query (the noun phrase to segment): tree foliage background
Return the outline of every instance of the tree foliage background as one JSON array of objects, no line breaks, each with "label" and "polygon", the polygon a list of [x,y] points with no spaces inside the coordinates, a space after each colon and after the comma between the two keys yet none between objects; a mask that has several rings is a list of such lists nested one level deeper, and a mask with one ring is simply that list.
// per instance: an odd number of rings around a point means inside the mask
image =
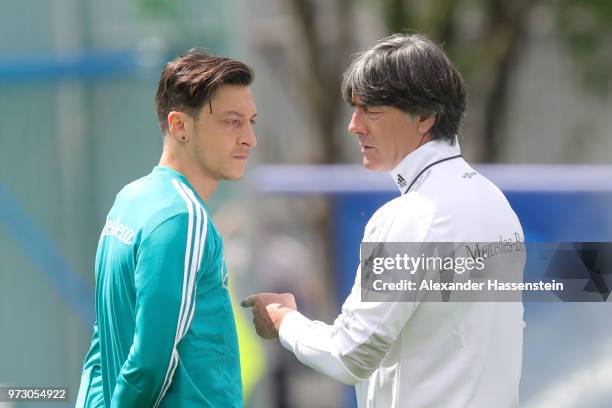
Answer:
[{"label": "tree foliage background", "polygon": [[[469,159],[479,162],[494,162],[499,159],[501,146],[500,137],[508,102],[508,93],[513,83],[513,75],[522,52],[528,44],[530,29],[542,22],[537,17],[544,15],[553,22],[553,29],[573,60],[576,71],[576,79],[589,91],[599,96],[608,95],[612,77],[612,2],[605,0],[402,0],[364,1],[336,0],[325,2],[313,0],[291,0],[289,4],[294,17],[296,34],[304,46],[300,69],[309,80],[301,82],[311,112],[317,120],[316,132],[321,142],[322,152],[313,161],[331,163],[345,161],[346,155],[337,139],[343,135],[332,118],[339,112],[339,80],[350,54],[358,51],[355,47],[356,26],[354,16],[354,9],[361,4],[369,7],[371,11],[380,13],[388,34],[400,32],[422,32],[440,43],[465,77],[469,94],[468,115],[463,133],[469,134]],[[334,17],[328,26],[318,26],[316,16],[332,9]]]}]

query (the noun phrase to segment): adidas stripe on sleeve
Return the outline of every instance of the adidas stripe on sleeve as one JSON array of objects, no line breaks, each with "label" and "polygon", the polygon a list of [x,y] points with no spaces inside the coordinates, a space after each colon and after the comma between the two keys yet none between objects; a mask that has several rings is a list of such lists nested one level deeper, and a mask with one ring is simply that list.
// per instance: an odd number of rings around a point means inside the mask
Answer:
[{"label": "adidas stripe on sleeve", "polygon": [[143,406],[157,407],[170,387],[179,359],[177,346],[188,330],[194,313],[195,303],[196,276],[199,271],[205,244],[208,220],[204,211],[188,188],[175,181],[174,185],[185,202],[187,211],[169,218],[156,227],[141,243],[138,248],[134,278],[134,284],[136,291],[135,318],[136,324],[133,342],[127,358],[121,369],[111,400],[110,407]]}]

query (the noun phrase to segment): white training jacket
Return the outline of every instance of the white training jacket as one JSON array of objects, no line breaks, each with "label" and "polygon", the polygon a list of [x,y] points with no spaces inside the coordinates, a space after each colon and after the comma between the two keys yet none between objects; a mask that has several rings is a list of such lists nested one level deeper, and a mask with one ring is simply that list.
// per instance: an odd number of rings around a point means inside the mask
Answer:
[{"label": "white training jacket", "polygon": [[[359,408],[459,407],[486,408],[518,407],[519,383],[522,363],[523,307],[521,302],[361,302],[360,269],[358,269],[354,286],[333,325],[311,320],[296,311],[287,314],[281,324],[279,334],[282,345],[294,353],[301,362],[343,383],[355,385]],[[493,242],[523,234],[519,220],[501,191],[471,167],[460,155],[458,143],[453,146],[444,141],[430,141],[407,156],[390,173],[403,195],[383,205],[372,217],[365,228],[363,242]],[[519,267],[522,274],[524,258]]]}]

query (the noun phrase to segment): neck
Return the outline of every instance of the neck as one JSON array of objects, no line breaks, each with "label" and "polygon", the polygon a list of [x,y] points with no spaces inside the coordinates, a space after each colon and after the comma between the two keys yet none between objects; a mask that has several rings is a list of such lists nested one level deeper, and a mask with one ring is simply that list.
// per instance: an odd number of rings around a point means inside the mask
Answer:
[{"label": "neck", "polygon": [[191,161],[184,158],[182,159],[171,153],[165,150],[160,158],[159,165],[171,168],[176,171],[184,175],[204,202],[207,202],[217,188],[218,180],[217,180],[207,173],[201,170],[201,168]]},{"label": "neck", "polygon": [[397,159],[391,170],[391,171],[396,167],[409,155],[413,152],[417,150],[428,143],[432,140],[430,135],[431,134],[428,133],[424,134],[419,138],[418,142],[415,147],[409,150]]}]

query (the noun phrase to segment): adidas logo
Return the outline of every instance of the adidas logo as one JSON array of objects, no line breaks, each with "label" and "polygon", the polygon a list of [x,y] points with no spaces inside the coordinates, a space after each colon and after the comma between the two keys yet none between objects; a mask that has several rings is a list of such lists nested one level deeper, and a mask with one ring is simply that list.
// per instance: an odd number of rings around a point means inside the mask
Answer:
[{"label": "adidas logo", "polygon": [[469,178],[470,179],[477,174],[475,171],[473,172],[467,172],[461,177],[465,178]]},{"label": "adidas logo", "polygon": [[401,189],[402,188],[405,187],[407,183],[406,182],[404,178],[403,178],[401,174],[398,174],[397,181],[397,183]]}]

